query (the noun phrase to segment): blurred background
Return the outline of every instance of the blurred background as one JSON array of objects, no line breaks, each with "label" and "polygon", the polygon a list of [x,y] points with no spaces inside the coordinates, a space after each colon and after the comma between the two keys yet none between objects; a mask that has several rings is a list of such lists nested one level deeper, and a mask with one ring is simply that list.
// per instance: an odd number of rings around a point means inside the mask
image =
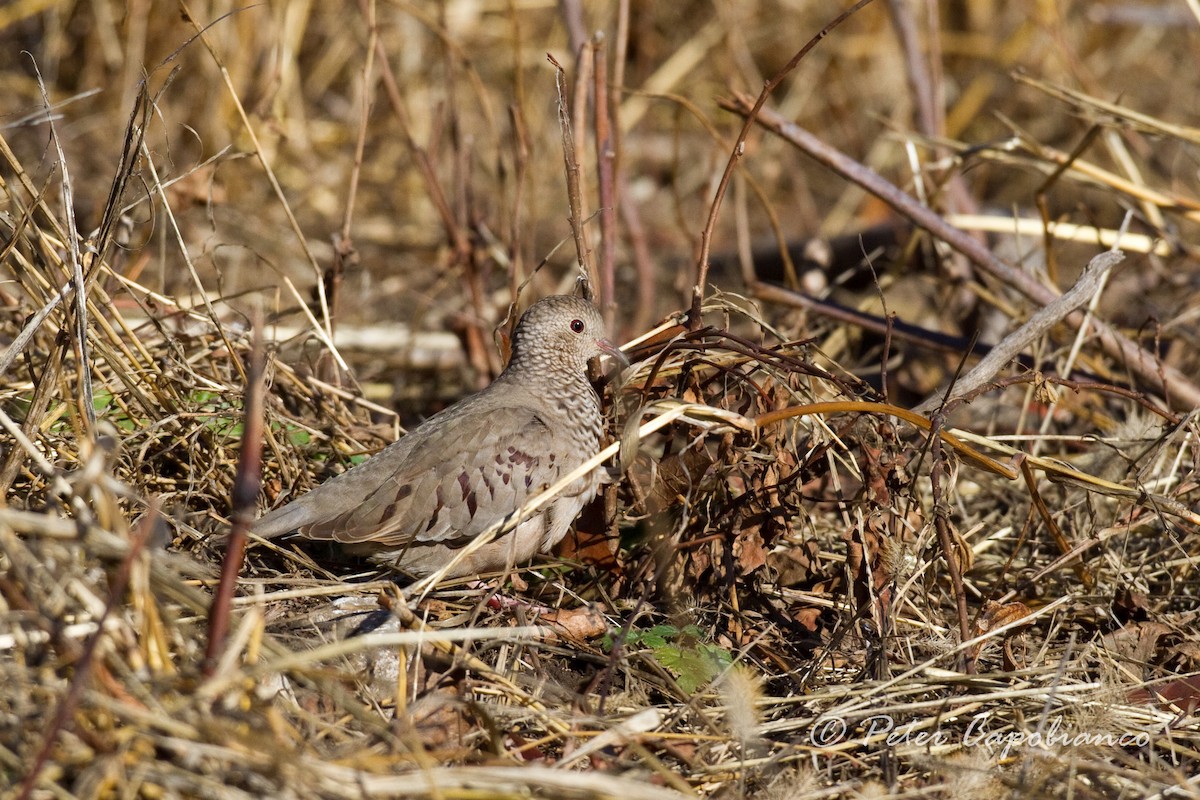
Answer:
[{"label": "blurred background", "polygon": [[[468,0],[359,3],[267,2],[260,4],[17,0],[0,9],[6,56],[0,75],[0,129],[14,156],[50,203],[59,203],[61,176],[34,67],[42,76],[72,184],[79,229],[86,234],[98,225],[119,162],[125,131],[143,77],[155,99],[143,154],[125,194],[117,265],[148,289],[198,302],[197,277],[223,313],[235,314],[259,295],[282,326],[304,327],[300,299],[320,310],[315,288],[325,281],[336,333],[375,399],[402,402],[387,375],[405,366],[453,374],[441,392],[453,395],[500,366],[493,347],[469,349],[474,368],[463,365],[452,340],[404,338],[408,328],[488,341],[517,284],[543,262],[532,296],[571,289],[575,274],[552,55],[566,70],[567,91],[577,94],[580,44],[600,41],[609,82],[616,157],[616,318],[623,334],[644,330],[661,315],[688,306],[701,230],[742,120],[717,105],[736,91],[754,93],[843,7],[819,2],[647,3]],[[1042,235],[1004,236],[1015,216],[1115,229],[1132,209],[1135,229],[1166,240],[1168,248],[1127,259],[1107,296],[1113,319],[1135,330],[1183,317],[1195,325],[1197,277],[1189,243],[1197,209],[1196,102],[1197,20],[1184,2],[881,2],[860,11],[811,52],[767,105],[947,215],[997,215],[987,242],[1007,257],[1040,271],[1047,259]],[[987,328],[965,267],[910,229],[891,209],[776,138],[753,130],[713,236],[713,286],[738,293],[753,253],[758,277],[879,314],[881,295],[902,319],[956,335]],[[593,247],[599,241],[593,125],[590,114],[574,119],[581,152],[583,213]],[[1054,242],[1049,255],[1062,288],[1094,252],[1096,243]],[[782,239],[800,262],[793,276],[779,258]],[[798,320],[811,333],[827,324],[819,318]],[[880,355],[864,344],[862,364]],[[1072,152],[1077,164],[1053,174]],[[928,387],[911,375],[914,395]]]}]

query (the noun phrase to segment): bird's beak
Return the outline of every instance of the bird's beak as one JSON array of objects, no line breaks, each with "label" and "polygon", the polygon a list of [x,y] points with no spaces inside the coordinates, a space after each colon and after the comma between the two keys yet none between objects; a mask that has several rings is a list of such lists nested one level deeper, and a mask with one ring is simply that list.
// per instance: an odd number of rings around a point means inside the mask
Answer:
[{"label": "bird's beak", "polygon": [[598,349],[618,362],[623,367],[630,367],[630,361],[622,351],[607,338],[601,338],[596,340],[596,345]]}]

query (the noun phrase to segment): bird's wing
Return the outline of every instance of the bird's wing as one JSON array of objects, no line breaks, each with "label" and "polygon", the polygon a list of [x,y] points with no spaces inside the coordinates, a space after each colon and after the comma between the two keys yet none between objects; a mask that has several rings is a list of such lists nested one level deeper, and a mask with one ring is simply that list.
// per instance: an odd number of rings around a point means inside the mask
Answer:
[{"label": "bird's wing", "polygon": [[[461,547],[554,482],[578,461],[564,452],[560,438],[531,408],[503,406],[448,419],[434,429],[413,431],[405,457],[378,464],[373,478],[377,488],[351,508],[344,508],[298,527],[298,532],[312,539],[329,539],[347,544],[368,543],[389,549],[430,542]],[[373,459],[355,469],[371,467]]]},{"label": "bird's wing", "polygon": [[354,509],[379,488],[381,476],[395,470],[395,465],[403,464],[421,429],[419,428],[377,453],[370,458],[263,516],[254,522],[252,529],[255,534],[268,539],[312,528],[318,528],[329,520]]}]

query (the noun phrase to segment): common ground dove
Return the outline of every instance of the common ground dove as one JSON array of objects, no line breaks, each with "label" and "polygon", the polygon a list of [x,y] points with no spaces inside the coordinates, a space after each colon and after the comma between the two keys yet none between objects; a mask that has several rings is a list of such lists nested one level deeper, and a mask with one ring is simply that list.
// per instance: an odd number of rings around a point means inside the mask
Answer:
[{"label": "common ground dove", "polygon": [[[605,337],[602,319],[593,303],[570,296],[550,296],[536,303],[523,315],[514,331],[511,360],[499,377],[485,389],[440,412],[374,456],[255,522],[253,533],[268,539],[291,533],[310,539],[339,541],[348,550],[421,577],[442,568],[468,543],[598,452],[603,420],[598,398],[587,379],[587,360],[604,352],[625,361],[619,350]],[[598,470],[575,482],[542,511],[458,562],[446,575],[454,578],[524,563],[559,542],[585,504],[595,495],[601,479]]]}]

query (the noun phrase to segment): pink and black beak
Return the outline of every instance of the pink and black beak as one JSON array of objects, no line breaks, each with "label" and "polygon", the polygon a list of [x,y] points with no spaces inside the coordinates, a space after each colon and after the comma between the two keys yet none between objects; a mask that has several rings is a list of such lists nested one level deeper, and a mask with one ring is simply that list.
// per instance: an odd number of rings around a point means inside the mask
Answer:
[{"label": "pink and black beak", "polygon": [[595,343],[598,349],[605,354],[609,356],[620,364],[622,368],[629,367],[630,362],[626,355],[614,344],[608,338],[598,338]]}]

